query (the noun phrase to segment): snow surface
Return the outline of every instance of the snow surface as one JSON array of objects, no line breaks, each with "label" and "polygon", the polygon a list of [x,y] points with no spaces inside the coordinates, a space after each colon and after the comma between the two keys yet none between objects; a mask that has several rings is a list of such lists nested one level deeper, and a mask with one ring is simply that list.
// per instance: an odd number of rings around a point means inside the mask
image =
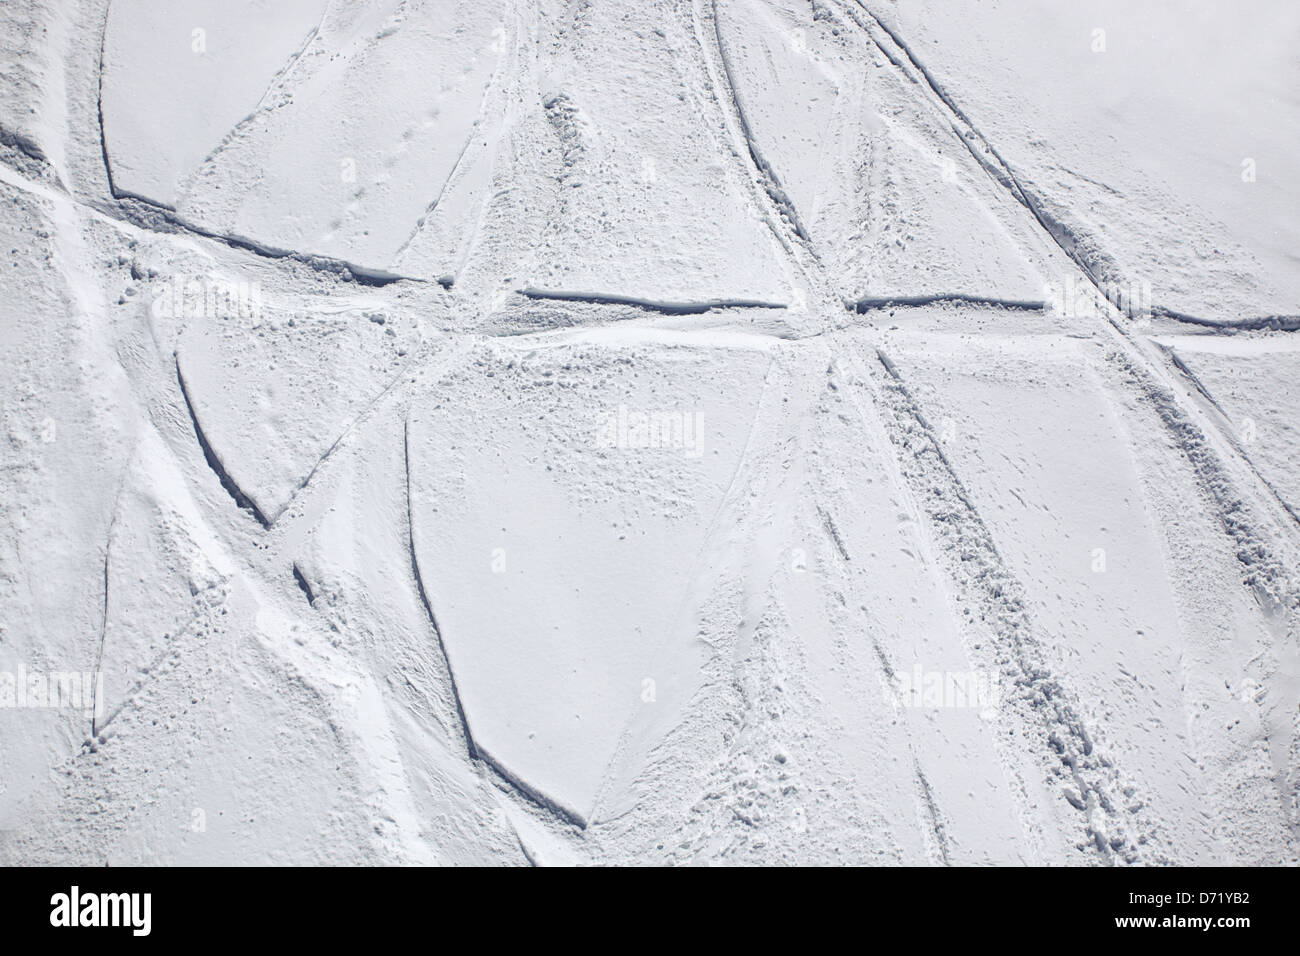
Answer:
[{"label": "snow surface", "polygon": [[1279,0],[1238,12],[1196,2],[847,0],[178,2],[16,0],[0,8],[0,611],[0,863],[1247,865],[1300,862],[1300,398],[1296,10]]}]

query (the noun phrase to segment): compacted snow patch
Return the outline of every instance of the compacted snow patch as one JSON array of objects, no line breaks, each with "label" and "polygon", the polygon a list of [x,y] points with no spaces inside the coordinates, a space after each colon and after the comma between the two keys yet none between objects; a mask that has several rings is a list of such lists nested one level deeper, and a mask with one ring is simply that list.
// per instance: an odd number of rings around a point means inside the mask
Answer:
[{"label": "compacted snow patch", "polygon": [[234,127],[254,113],[278,74],[313,36],[328,0],[287,0],[270,6],[256,0],[184,0],[161,5],[140,0],[114,0],[109,6],[103,46],[102,113],[104,144],[116,190],[174,208],[182,198],[182,186]]},{"label": "compacted snow patch", "polygon": [[1169,0],[1141,3],[1101,0],[1081,4],[1039,0],[952,3],[945,0],[902,0],[892,3],[850,1],[877,14],[981,133],[988,137],[1049,214],[1074,235],[1105,281],[1149,283],[1155,304],[1201,317],[1228,318],[1300,313],[1300,275],[1293,254],[1300,241],[1292,189],[1300,174],[1294,134],[1300,123],[1300,57],[1300,11],[1292,4],[1268,4],[1242,9]]},{"label": "compacted snow patch", "polygon": [[[276,18],[267,20],[259,3],[217,4],[198,1],[167,5],[161,25],[147,4],[114,2],[105,44],[103,123],[115,190],[174,208],[187,222],[269,248],[340,259],[362,273],[389,277],[442,193],[481,123],[486,91],[507,44],[504,4],[450,0],[366,6],[300,0],[276,6]],[[448,270],[443,250],[431,249],[427,261],[401,261],[415,275],[430,280]],[[401,95],[377,108],[375,90],[401,89]]]},{"label": "compacted snow patch", "polygon": [[[1300,474],[1295,463],[1295,226],[1296,15],[1282,0],[1233,16],[1179,3],[884,0],[258,0],[10,1],[0,12],[0,861],[23,863],[1163,864],[1296,862]],[[90,691],[91,701],[15,701],[18,672]],[[1122,317],[1095,307],[1098,289],[1133,279],[1153,309]]]},{"label": "compacted snow patch", "polygon": [[670,708],[691,691],[664,678],[663,669],[689,677],[694,668],[659,661],[664,654],[697,661],[701,650],[691,625],[692,577],[706,533],[738,466],[768,361],[763,351],[586,347],[484,348],[440,385],[422,393],[412,405],[408,438],[413,539],[420,577],[444,640],[474,746],[511,775],[579,820],[587,820],[629,721],[639,707]]},{"label": "compacted snow patch", "polygon": [[390,385],[419,346],[420,334],[408,318],[378,309],[346,309],[334,316],[272,306],[256,316],[215,316],[192,320],[179,339],[175,369],[196,428],[215,459],[214,468],[227,477],[236,500],[246,495],[264,524],[273,523],[368,406]]}]

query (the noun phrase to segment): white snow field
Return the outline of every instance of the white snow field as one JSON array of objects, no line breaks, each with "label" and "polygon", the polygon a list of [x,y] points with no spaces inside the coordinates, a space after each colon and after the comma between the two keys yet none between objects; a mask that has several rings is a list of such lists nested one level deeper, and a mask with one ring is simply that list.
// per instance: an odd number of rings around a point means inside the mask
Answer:
[{"label": "white snow field", "polygon": [[0,19],[0,864],[749,864],[1116,865],[1300,863],[1300,165],[1300,19],[1286,0],[1231,9],[1190,0],[942,3],[931,0],[301,0],[283,1],[9,0]]}]

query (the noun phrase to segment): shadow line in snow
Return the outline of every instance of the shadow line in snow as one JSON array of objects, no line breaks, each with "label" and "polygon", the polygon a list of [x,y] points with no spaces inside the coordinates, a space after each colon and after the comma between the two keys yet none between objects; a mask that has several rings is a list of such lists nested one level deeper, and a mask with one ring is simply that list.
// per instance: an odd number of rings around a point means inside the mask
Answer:
[{"label": "shadow line in snow", "polygon": [[881,297],[866,297],[845,303],[849,309],[860,314],[871,311],[894,307],[919,307],[947,303],[959,303],[1021,311],[1040,312],[1045,311],[1046,303],[1041,301],[1023,300],[1010,300],[963,293],[939,293],[935,294],[904,295]]},{"label": "shadow line in snow", "polygon": [[1214,329],[1222,332],[1251,331],[1282,331],[1287,332],[1300,331],[1300,315],[1275,315],[1252,317],[1233,320],[1218,320],[1199,317],[1158,306],[1151,309],[1153,316]]},{"label": "shadow line in snow", "polygon": [[242,490],[229,474],[209,442],[200,424],[181,369],[180,359],[178,353],[175,357],[176,374],[182,397],[194,431],[207,463],[219,480],[222,486],[240,508],[249,511],[264,529],[270,529],[271,523],[252,500]]},{"label": "shadow line in snow", "polygon": [[403,449],[406,484],[408,539],[409,558],[419,597],[435,635],[440,653],[446,665],[451,692],[469,758],[484,765],[512,789],[531,803],[562,821],[580,829],[586,829],[587,821],[583,816],[537,790],[513,772],[503,763],[481,747],[474,739],[464,706],[451,659],[427,591],[420,568],[414,538],[414,523],[411,476],[409,418],[403,428]]},{"label": "shadow line in snow", "polygon": [[[121,216],[140,228],[152,231],[169,231],[158,229],[157,219],[161,219],[174,230],[224,243],[231,247],[270,259],[288,259],[301,262],[319,271],[332,272],[365,286],[382,287],[398,281],[419,282],[423,280],[358,265],[343,259],[269,246],[241,236],[221,234],[186,221],[172,206],[122,188],[115,182],[107,142],[103,108],[104,54],[107,32],[107,11],[101,35],[98,70],[97,117],[102,158],[110,196]],[[146,210],[132,208],[135,203],[145,206]]]},{"label": "shadow line in snow", "polygon": [[781,215],[789,224],[796,236],[806,244],[810,244],[811,240],[801,221],[793,202],[782,185],[775,170],[760,149],[740,101],[719,18],[715,0],[712,10],[715,37],[728,88],[723,95],[731,104],[736,116],[750,156],[762,180],[765,191]]},{"label": "shadow line in snow", "polygon": [[680,302],[659,301],[615,294],[540,290],[533,288],[518,289],[516,293],[532,300],[561,301],[587,304],[627,306],[646,311],[669,315],[686,315],[701,314],[720,309],[786,309],[786,304],[755,300],[733,299],[720,299]]}]

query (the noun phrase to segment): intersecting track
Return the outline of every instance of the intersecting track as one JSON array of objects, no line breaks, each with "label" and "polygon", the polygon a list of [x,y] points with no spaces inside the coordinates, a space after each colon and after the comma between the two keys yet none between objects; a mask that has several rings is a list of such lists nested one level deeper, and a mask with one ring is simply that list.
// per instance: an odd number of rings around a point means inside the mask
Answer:
[{"label": "intersecting track", "polygon": [[713,1],[711,13],[714,25],[713,37],[726,81],[726,98],[730,103],[743,136],[749,155],[769,198],[797,238],[808,247],[812,255],[811,239],[801,220],[792,200],[782,185],[776,172],[766,158],[736,95],[735,81],[724,41],[717,9],[717,1]]},{"label": "intersecting track", "polygon": [[[1038,313],[1043,304],[966,294],[898,296],[846,302],[836,293],[812,250],[799,216],[737,106],[712,0],[684,0],[674,6],[698,44],[694,51],[712,82],[718,125],[730,138],[717,152],[742,167],[743,176],[801,287],[802,304],[786,310],[811,341],[789,343],[788,348],[816,350],[850,372],[848,386],[867,435],[883,435],[892,444],[898,493],[922,519],[955,590],[954,602],[977,610],[994,633],[979,654],[1015,690],[1008,706],[1042,746],[1033,756],[1082,819],[1085,842],[1102,862],[1175,862],[1178,852],[1147,809],[1128,810],[1135,785],[1105,748],[1104,735],[1090,732],[1080,701],[1056,675],[1025,607],[1024,588],[1013,576],[904,378],[883,350],[864,365],[838,333],[838,316],[893,307],[944,303]],[[1285,506],[1215,420],[1180,394],[1162,357],[1113,308],[1096,329],[1114,344],[1109,360],[1127,380],[1131,393],[1154,411],[1186,456],[1241,559],[1243,580],[1283,613],[1292,640],[1300,598],[1289,575],[1296,545],[1295,522],[1275,520]],[[463,359],[479,337],[463,334],[446,354],[417,354],[317,460],[283,522],[268,520],[230,479],[199,425],[176,358],[176,392],[166,397],[187,410],[195,444],[233,503],[251,511],[260,528],[212,512],[208,517],[231,553],[245,555],[247,569],[283,599],[317,601],[311,585],[292,553],[308,525],[326,505],[332,485],[311,480],[344,456],[350,437],[378,415],[408,410],[417,371],[431,376]],[[112,183],[100,106],[100,147],[110,195],[67,198],[77,215],[111,220],[125,234],[141,232],[215,244],[270,260],[288,260],[322,270],[362,295],[397,294],[413,309],[434,301],[476,312],[476,299],[436,285],[358,269],[351,264],[208,232],[181,221],[170,209],[118,191]],[[1081,253],[1067,226],[1051,218],[962,111],[951,93],[938,85],[902,40],[857,0],[835,6],[864,31],[891,65],[915,83],[919,95],[950,116],[953,134],[991,177],[1008,191],[1104,298],[1107,278]],[[458,732],[468,761],[538,810],[560,840],[579,845],[589,837],[588,820],[547,798],[476,746],[419,564],[411,512],[409,433],[404,422],[406,533],[411,574],[449,680],[446,692],[459,720]],[[525,288],[520,293],[530,301],[571,300],[597,306],[634,307],[642,312],[631,324],[731,310],[786,308],[778,304],[747,300],[673,303],[615,295],[546,292]],[[704,553],[725,547],[717,540],[745,482],[773,463],[753,461],[757,435],[777,428],[778,405],[766,387],[743,454],[708,533]],[[917,805],[930,824],[941,862],[951,862],[954,851],[944,809],[911,744]],[[853,562],[825,496],[812,503],[840,559]],[[1233,329],[1300,329],[1298,317],[1272,316],[1232,323]],[[1024,768],[999,749],[1004,772],[1021,783],[1017,798],[1026,819],[1035,814],[1024,796]],[[5,171],[4,180],[41,195],[48,190],[19,171]],[[1155,308],[1157,315],[1222,330],[1226,324]],[[617,803],[613,768],[597,804],[597,814]],[[39,149],[0,136],[34,163],[45,161]],[[104,628],[108,609],[108,549],[104,558]],[[887,676],[894,669],[878,643],[874,649]],[[778,352],[768,378],[784,374]],[[172,450],[182,462],[186,453],[172,434]],[[98,655],[102,663],[105,633],[100,629]]]},{"label": "intersecting track", "polygon": [[[884,55],[922,90],[926,90],[951,117],[953,133],[993,179],[1005,187],[1036,220],[1045,234],[1066,253],[1103,300],[1111,304],[1105,315],[1108,324],[1119,334],[1121,350],[1161,387],[1173,394],[1173,383],[1168,367],[1161,363],[1150,345],[1139,342],[1131,321],[1127,320],[1107,276],[1099,275],[1100,266],[1086,258],[1065,224],[1053,220],[1043,211],[1041,203],[1024,187],[1006,162],[955,102],[951,94],[940,86],[899,37],[874,16],[861,0],[841,4],[853,21],[861,26]],[[1152,307],[1152,313],[1219,329],[1288,329],[1295,325],[1294,317],[1276,316],[1227,323],[1174,313],[1157,305]],[[1253,475],[1254,469],[1229,442],[1219,440],[1216,450],[1219,455],[1235,459],[1235,470],[1240,477],[1243,470]],[[1213,424],[1195,409],[1184,408],[1182,414],[1196,426],[1214,431]],[[1297,540],[1292,536],[1287,545],[1294,547]],[[1171,425],[1176,434],[1182,430]]]},{"label": "intersecting track", "polygon": [[[1103,860],[1146,858],[1152,862],[1171,859],[1155,823],[1137,814],[1138,831],[1129,830],[1119,794],[1133,788],[1085,728],[1077,702],[1051,673],[1022,606],[1021,589],[1006,570],[988,533],[897,372],[881,352],[884,379],[858,367],[855,378],[870,396],[863,408],[889,409],[892,423],[886,430],[902,456],[918,455],[904,474],[939,540],[952,530],[966,546],[977,540],[990,568],[962,598],[989,609],[999,623],[998,643],[1010,641],[997,661],[1021,691],[1014,704],[1028,724],[1039,723],[1054,752],[1042,756],[1050,775],[1061,774],[1072,786],[1066,801],[1085,812],[1087,841]],[[750,159],[745,178],[754,185],[754,198],[809,291],[806,322],[825,323],[845,306],[829,289],[788,198],[756,151],[743,118],[735,112],[735,100],[726,85],[727,70],[719,48],[702,43],[700,50],[717,85],[715,101],[724,108],[724,121],[739,145],[728,153]],[[928,88],[954,116],[954,133],[998,182],[1010,190],[1046,233],[1078,266],[1104,297],[1106,290],[1060,224],[1048,220],[990,145],[979,151],[973,143],[983,141],[947,93],[928,83]],[[554,804],[480,752],[474,742],[452,677],[452,688],[470,759],[482,760],[515,791],[567,824],[586,825],[573,812]],[[709,302],[690,307],[612,296],[525,292],[529,298],[569,298],[594,304],[632,305],[650,312],[687,315],[717,308],[763,307],[765,302]],[[970,305],[1040,311],[1042,303],[936,295],[851,302],[859,313],[892,305],[921,305],[958,298]],[[898,69],[925,72],[896,37],[880,38],[872,17],[867,31]],[[1128,367],[1157,375],[1133,353],[1139,350],[1117,311],[1108,318]],[[918,787],[945,860],[949,854],[933,792],[918,769]],[[1225,490],[1218,488],[1214,462],[1198,447],[1187,452],[1223,507],[1230,507]],[[929,499],[929,488],[938,480],[956,489],[965,511],[962,524],[953,525],[950,503]],[[1171,429],[1185,435],[1187,416],[1171,392],[1157,392],[1163,417]],[[1260,544],[1247,522],[1225,518],[1225,528],[1251,546]],[[438,641],[441,636],[416,563],[412,568]],[[717,29],[701,29],[699,3],[695,3],[696,38],[717,38]],[[918,426],[929,438],[919,453],[906,435]],[[971,580],[955,566],[949,570],[960,582]],[[926,447],[936,452],[935,465],[927,465]],[[843,541],[836,541],[841,554],[847,556]]]},{"label": "intersecting track", "polygon": [[[1095,743],[1084,730],[1077,706],[1044,666],[1041,651],[1027,626],[1015,624],[1010,635],[1023,650],[1016,651],[1016,668],[1032,686],[1043,680],[1050,682],[1030,696],[1050,702],[1047,735],[1071,774],[1089,814],[1089,840],[1108,861],[1119,851],[1124,858],[1137,859],[1139,842],[1126,833],[1114,794],[1126,788],[1110,758],[1094,756]],[[1294,592],[1287,593],[1283,564],[1274,554],[1278,546],[1289,549],[1290,541],[1269,545],[1270,531],[1260,531],[1261,520],[1242,499],[1224,494],[1225,473],[1201,430],[1192,424],[1173,390],[1152,384],[1141,390],[1142,396],[1155,403],[1163,421],[1175,435],[1218,507],[1224,529],[1238,541],[1245,564],[1242,577],[1249,586],[1257,584],[1261,576],[1256,569],[1262,562],[1271,600],[1294,611],[1297,599]],[[1049,220],[995,151],[973,127],[948,93],[937,86],[898,38],[891,34],[884,41],[873,27],[884,29],[863,5],[869,23],[854,15],[889,61],[933,95],[952,114],[954,134],[994,179],[1011,191],[1049,237],[1066,252],[1105,300],[1109,298],[1091,264],[1083,259],[1064,226]],[[996,566],[1002,565],[986,529],[971,506],[924,418],[911,400],[897,372],[882,352],[880,358],[890,377],[874,393],[876,407],[890,408],[887,397],[891,388],[904,400],[900,408],[926,433],[944,471],[950,474],[977,536],[987,543],[989,560]],[[1163,377],[1163,369],[1135,355],[1141,348],[1116,308],[1106,317],[1126,367],[1141,368],[1146,379]],[[1019,590],[1003,567],[993,579],[984,582],[992,588],[981,600],[1005,604],[999,618],[1011,622],[1024,617],[1017,606],[1005,606],[1010,594]],[[818,290],[827,315],[832,313],[834,299],[817,279],[815,264],[804,262],[803,273],[812,288]],[[941,538],[951,527],[950,505],[935,503],[939,511],[931,510],[932,530]],[[933,476],[932,470],[913,488],[923,501]],[[1040,310],[1039,303],[1007,303],[990,301],[986,304]],[[1244,469],[1258,482],[1253,467],[1239,459],[1234,470],[1239,477]],[[1143,827],[1142,844],[1155,837],[1155,826],[1149,822]],[[906,450],[908,443],[896,428],[891,436]],[[925,80],[918,82],[904,61]],[[866,302],[867,308],[885,303]],[[965,576],[954,568],[958,581]],[[1245,555],[1263,555],[1247,561]],[[862,382],[872,378],[862,373]]]},{"label": "intersecting track", "polygon": [[[1043,202],[1027,187],[1000,153],[960,107],[954,98],[915,55],[908,44],[861,0],[836,0],[853,22],[861,26],[879,50],[912,82],[928,90],[949,115],[953,133],[985,171],[1033,215],[1044,232],[1076,265],[1102,298],[1113,305],[1117,316],[1126,310],[1115,284],[1121,277],[1108,275],[1106,264],[1088,255],[1068,224],[1048,213]],[[1216,329],[1264,329],[1292,331],[1300,327],[1300,316],[1275,315],[1233,320],[1222,320],[1193,316],[1155,304],[1151,309],[1152,314],[1188,323]]]}]

